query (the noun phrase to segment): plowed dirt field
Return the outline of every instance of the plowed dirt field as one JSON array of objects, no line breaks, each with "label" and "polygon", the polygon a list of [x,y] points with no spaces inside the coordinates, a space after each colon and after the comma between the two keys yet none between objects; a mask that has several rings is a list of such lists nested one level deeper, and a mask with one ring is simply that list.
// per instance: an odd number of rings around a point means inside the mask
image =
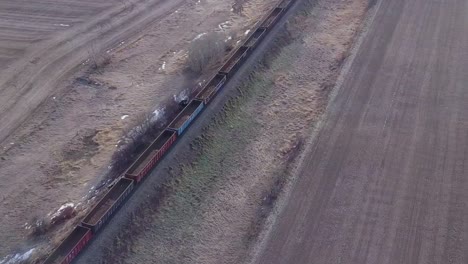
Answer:
[{"label": "plowed dirt field", "polygon": [[383,0],[380,4],[374,20],[340,89],[331,105],[323,127],[305,159],[296,184],[276,223],[257,263],[373,263],[455,263],[459,264],[468,263],[468,168],[468,3],[464,0],[442,1],[412,0]]}]

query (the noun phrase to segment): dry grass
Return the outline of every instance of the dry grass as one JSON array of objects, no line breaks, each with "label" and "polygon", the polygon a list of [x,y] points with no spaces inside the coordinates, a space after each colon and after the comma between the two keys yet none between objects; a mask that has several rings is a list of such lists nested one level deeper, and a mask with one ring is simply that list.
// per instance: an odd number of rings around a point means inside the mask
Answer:
[{"label": "dry grass", "polygon": [[108,53],[104,53],[98,54],[91,52],[89,56],[90,64],[90,66],[88,72],[91,74],[95,73],[102,74],[106,66],[110,65],[112,61],[111,57]]},{"label": "dry grass", "polygon": [[[178,234],[174,227],[167,227],[167,223],[173,223],[179,226],[187,226],[195,219],[200,218],[201,206],[206,202],[207,196],[217,183],[223,180],[223,175],[229,171],[226,158],[233,153],[241,153],[253,136],[256,124],[251,122],[252,118],[238,118],[247,114],[241,110],[245,103],[245,99],[252,96],[253,90],[243,90],[242,94],[226,103],[222,112],[214,118],[212,125],[206,129],[203,135],[190,143],[195,159],[191,162],[181,166],[182,175],[173,174],[161,187],[155,187],[154,196],[150,198],[148,203],[138,208],[132,216],[128,227],[123,228],[115,242],[108,250],[105,263],[118,263],[127,254],[138,251],[138,245],[134,239],[147,232],[146,226],[159,226],[158,231],[162,236],[154,239],[159,241],[164,239],[185,241],[188,234],[184,232]],[[165,252],[158,256],[161,262],[168,261],[173,253]],[[255,82],[257,77],[251,76],[247,82]],[[235,141],[231,140],[235,137]]]},{"label": "dry grass", "polygon": [[[274,47],[256,68],[253,73],[246,77],[243,83],[238,89],[239,95],[228,101],[221,112],[215,116],[211,125],[204,131],[203,135],[191,143],[192,155],[194,159],[189,163],[181,165],[182,176],[174,174],[160,187],[155,187],[155,195],[148,200],[152,201],[137,209],[132,216],[128,227],[124,227],[113,245],[109,247],[105,258],[107,263],[117,263],[126,256],[143,250],[139,244],[138,237],[147,236],[149,232],[158,234],[154,239],[154,246],[168,243],[183,244],[194,238],[192,232],[180,227],[195,225],[196,219],[202,219],[204,205],[211,199],[210,194],[220,186],[229,184],[226,178],[229,172],[237,169],[236,160],[256,137],[259,124],[255,122],[252,112],[247,111],[256,100],[266,100],[270,95],[269,91],[274,85],[272,70],[275,66],[275,56],[280,52],[281,47],[290,43],[288,39],[289,35],[285,34],[276,41]],[[279,174],[273,186],[265,192],[269,206],[272,206],[283,186],[285,179]],[[167,251],[162,247],[157,247],[162,251],[152,254],[157,254],[157,259],[162,263],[170,263],[180,252],[171,250]],[[294,157],[298,153],[300,142],[292,144],[290,149],[285,150],[285,156]],[[259,221],[255,220],[253,225],[248,221],[245,226],[260,226]],[[263,207],[263,212],[268,212],[269,208],[266,203]],[[282,171],[286,168],[284,164],[280,164]],[[292,158],[286,160],[292,163]]]}]

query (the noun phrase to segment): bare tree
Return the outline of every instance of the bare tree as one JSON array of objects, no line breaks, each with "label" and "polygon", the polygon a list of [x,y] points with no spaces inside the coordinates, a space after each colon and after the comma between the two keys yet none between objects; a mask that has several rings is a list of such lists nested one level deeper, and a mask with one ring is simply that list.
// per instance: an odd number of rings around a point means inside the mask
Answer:
[{"label": "bare tree", "polygon": [[188,63],[191,70],[197,73],[201,73],[213,62],[220,59],[224,53],[226,47],[226,43],[224,39],[224,34],[215,32],[211,32],[198,37],[193,40],[189,48],[188,57]]},{"label": "bare tree", "polygon": [[[88,51],[88,55],[91,65],[91,70],[100,74],[102,74],[102,69],[109,64],[110,64],[111,60],[111,56],[106,52],[101,52],[99,48],[97,46],[97,40],[93,40],[90,45],[90,47]],[[99,24],[98,25],[99,29],[98,30],[98,34],[103,35],[106,30],[106,28],[111,28],[111,24],[107,23],[101,23]]]}]

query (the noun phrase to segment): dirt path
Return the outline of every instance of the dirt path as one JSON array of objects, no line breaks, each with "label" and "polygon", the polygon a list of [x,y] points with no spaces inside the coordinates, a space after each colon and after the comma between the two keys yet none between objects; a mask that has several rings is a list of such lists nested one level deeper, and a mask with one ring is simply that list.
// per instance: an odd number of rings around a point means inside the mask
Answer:
[{"label": "dirt path", "polygon": [[91,49],[99,53],[116,45],[121,41],[135,35],[143,29],[150,23],[166,15],[182,4],[184,0],[157,0],[145,1],[133,1],[132,8],[127,12],[119,5],[106,11],[84,23],[61,33],[50,40],[39,44],[21,58],[12,63],[8,68],[0,73],[0,121],[2,125],[0,129],[0,143],[4,140],[54,91],[58,89],[57,85],[59,81],[88,57]]},{"label": "dirt path", "polygon": [[382,0],[376,16],[343,84],[331,105],[324,125],[303,164],[296,184],[275,225],[257,263],[468,263],[467,189],[468,137],[468,92],[466,88],[468,64],[468,27],[467,20],[468,6],[466,1]]}]

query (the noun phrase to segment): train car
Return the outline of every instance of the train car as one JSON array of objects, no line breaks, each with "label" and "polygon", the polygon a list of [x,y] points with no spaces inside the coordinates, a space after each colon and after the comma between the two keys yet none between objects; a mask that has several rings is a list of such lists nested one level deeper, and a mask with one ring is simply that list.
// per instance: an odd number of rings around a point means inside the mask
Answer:
[{"label": "train car", "polygon": [[172,130],[176,131],[178,135],[181,135],[184,131],[201,111],[203,109],[204,105],[203,101],[196,99],[194,99],[183,109],[181,113],[177,115],[177,116],[171,123],[168,127],[171,131]]},{"label": "train car", "polygon": [[226,75],[228,77],[232,76],[237,70],[245,59],[247,55],[249,48],[245,46],[240,46],[223,66],[218,73]]},{"label": "train car", "polygon": [[266,29],[264,28],[257,28],[250,36],[245,42],[243,46],[244,46],[248,47],[250,51],[253,51],[261,41],[266,34]]},{"label": "train car", "polygon": [[280,8],[283,8],[285,10],[289,9],[295,1],[296,0],[284,0],[282,1],[278,4],[279,9]]},{"label": "train car", "polygon": [[196,95],[196,99],[203,101],[206,106],[209,102],[220,89],[223,86],[227,79],[226,75],[222,74],[216,74],[200,92]]},{"label": "train car", "polygon": [[126,198],[131,192],[134,187],[134,181],[130,179],[125,178],[121,178],[109,191],[87,215],[82,222],[83,226],[91,229],[93,233],[95,233],[104,226],[104,225],[116,211]]},{"label": "train car", "polygon": [[60,245],[42,264],[67,264],[71,262],[78,254],[88,243],[91,239],[93,235],[90,229],[82,226],[77,226],[70,234]]},{"label": "train car", "polygon": [[260,28],[264,28],[267,30],[268,30],[272,29],[277,22],[278,22],[281,17],[284,10],[285,9],[281,8],[278,7],[274,9],[273,10],[263,21],[260,26]]},{"label": "train car", "polygon": [[169,148],[174,142],[176,139],[177,135],[176,131],[168,130],[163,131],[139,157],[130,167],[125,174],[125,177],[135,180],[136,183],[140,182],[154,167],[156,164],[162,157]]}]

